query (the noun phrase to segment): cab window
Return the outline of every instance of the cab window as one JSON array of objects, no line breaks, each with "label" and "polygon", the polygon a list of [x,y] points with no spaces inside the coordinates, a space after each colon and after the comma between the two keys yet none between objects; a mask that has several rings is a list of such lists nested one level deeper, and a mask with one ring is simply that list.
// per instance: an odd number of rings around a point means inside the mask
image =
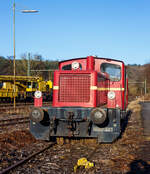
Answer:
[{"label": "cab window", "polygon": [[118,65],[106,63],[102,63],[100,68],[101,72],[106,73],[108,74],[111,81],[120,81],[121,77],[121,67]]},{"label": "cab window", "polygon": [[[72,63],[72,64],[65,65],[62,67],[62,70],[73,70],[78,69],[82,70],[82,65],[80,63],[74,62]],[[78,65],[78,68],[75,67],[77,66],[74,64],[75,65],[74,67],[73,65],[73,63],[75,63],[79,64]]]},{"label": "cab window", "polygon": [[67,64],[69,65],[64,65],[62,68],[62,70],[72,70],[71,65],[72,64]]}]

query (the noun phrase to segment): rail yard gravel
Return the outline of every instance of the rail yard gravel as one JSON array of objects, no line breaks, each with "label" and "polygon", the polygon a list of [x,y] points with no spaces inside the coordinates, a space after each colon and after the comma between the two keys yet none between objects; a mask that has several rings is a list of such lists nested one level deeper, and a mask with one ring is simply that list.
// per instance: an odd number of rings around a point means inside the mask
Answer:
[{"label": "rail yard gravel", "polygon": [[[58,144],[42,153],[38,155],[23,165],[9,172],[12,173],[24,173],[28,174],[35,173],[42,174],[46,173],[57,174],[57,173],[64,174],[71,174],[75,173],[74,167],[77,163],[78,159],[84,157],[95,164],[93,168],[87,169],[83,167],[78,167],[76,173],[106,174],[129,173],[135,173],[140,169],[135,167],[133,172],[133,166],[135,166],[137,161],[142,160],[141,157],[142,157],[140,149],[145,142],[143,134],[143,128],[141,120],[140,111],[140,106],[136,102],[131,109],[134,110],[133,111],[126,121],[126,128],[120,138],[115,142],[111,144],[101,144],[97,145],[96,143],[88,141],[82,142],[84,141],[75,140],[65,144],[61,145]],[[40,141],[36,141],[29,132],[28,130],[17,130],[16,131],[14,127],[14,132],[12,128],[11,132],[6,133],[6,132],[0,135],[0,171],[5,168],[24,158],[30,154],[47,145],[47,142]],[[94,154],[90,155],[93,150],[96,149]],[[145,161],[149,166],[150,161]],[[141,171],[148,170],[142,168]]]}]

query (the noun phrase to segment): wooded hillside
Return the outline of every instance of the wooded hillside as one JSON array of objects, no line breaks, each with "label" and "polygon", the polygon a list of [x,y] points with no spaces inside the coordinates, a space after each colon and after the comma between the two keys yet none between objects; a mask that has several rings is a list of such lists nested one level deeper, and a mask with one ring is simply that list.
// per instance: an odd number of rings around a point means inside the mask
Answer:
[{"label": "wooded hillside", "polygon": [[[127,65],[127,73],[129,81],[129,95],[132,96],[139,96],[144,95],[145,91],[145,86],[146,84],[146,89],[150,94],[150,64],[141,65],[137,65],[136,64],[132,65]],[[44,80],[52,79],[52,72],[48,71],[54,69],[58,69],[58,61],[45,60],[44,61],[40,55],[34,55],[34,56],[30,58],[30,70],[44,70],[42,71],[30,71],[30,75],[35,76],[41,76],[45,79]],[[9,58],[5,58],[1,56],[0,57],[0,66],[1,72],[0,70],[0,75],[13,75],[13,59]],[[16,60],[16,75],[27,75],[28,64],[28,60],[26,55],[22,55],[22,58],[18,60]],[[145,85],[145,81],[146,79],[146,83]]]}]

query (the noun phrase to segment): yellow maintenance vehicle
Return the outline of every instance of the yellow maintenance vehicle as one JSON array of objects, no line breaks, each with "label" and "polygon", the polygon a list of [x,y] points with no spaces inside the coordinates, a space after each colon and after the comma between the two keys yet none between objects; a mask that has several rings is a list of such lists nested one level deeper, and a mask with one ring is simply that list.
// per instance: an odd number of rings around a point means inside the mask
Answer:
[{"label": "yellow maintenance vehicle", "polygon": [[[12,101],[15,95],[17,101],[21,101],[25,100],[28,101],[32,101],[33,99],[34,93],[36,90],[40,90],[42,92],[44,101],[45,100],[51,100],[52,98],[52,85],[53,85],[51,80],[45,81],[44,81],[42,77],[32,76],[15,76],[15,80],[14,81],[14,76],[6,75],[0,75],[0,100],[7,101]],[[15,83],[15,88],[14,86]],[[15,90],[15,94],[14,92]]]}]

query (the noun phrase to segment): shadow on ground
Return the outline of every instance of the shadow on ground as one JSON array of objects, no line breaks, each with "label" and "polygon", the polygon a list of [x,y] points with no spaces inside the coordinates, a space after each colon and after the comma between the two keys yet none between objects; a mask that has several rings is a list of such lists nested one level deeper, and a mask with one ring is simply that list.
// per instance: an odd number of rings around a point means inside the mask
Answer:
[{"label": "shadow on ground", "polygon": [[125,174],[150,174],[150,165],[146,162],[140,159],[141,160],[133,160],[135,161],[131,162],[130,167],[130,171]]},{"label": "shadow on ground", "polygon": [[127,127],[128,123],[128,122],[130,119],[132,112],[130,109],[127,113],[125,118],[121,120],[121,133],[119,137],[117,138],[122,138],[123,134],[125,131]]}]

